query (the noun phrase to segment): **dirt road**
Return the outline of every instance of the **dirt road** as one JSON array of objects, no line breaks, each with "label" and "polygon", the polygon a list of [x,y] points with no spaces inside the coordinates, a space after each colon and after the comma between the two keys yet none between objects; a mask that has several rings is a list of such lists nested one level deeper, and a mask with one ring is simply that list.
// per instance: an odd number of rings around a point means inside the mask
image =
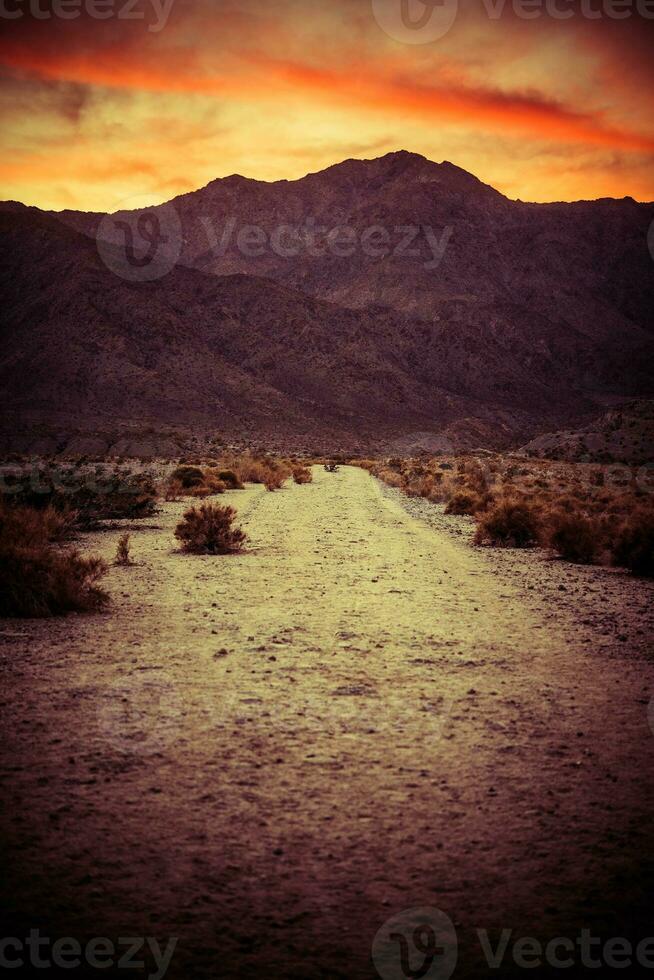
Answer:
[{"label": "dirt road", "polygon": [[[316,468],[314,484],[269,494],[257,487],[221,498],[237,506],[251,545],[241,557],[187,557],[176,552],[172,531],[184,504],[167,504],[151,528],[133,528],[133,553],[138,565],[109,572],[110,614],[45,622],[5,622],[0,626],[3,834],[8,848],[2,892],[16,910],[7,928],[76,937],[179,937],[168,977],[369,978],[377,975],[371,960],[372,939],[385,921],[406,908],[437,907],[453,921],[460,947],[456,977],[489,975],[476,930],[488,929],[494,944],[502,928],[541,938],[577,937],[582,927],[608,937],[652,935],[646,893],[652,881],[654,739],[646,712],[652,689],[652,666],[627,642],[609,654],[591,616],[618,586],[632,595],[630,628],[642,638],[635,609],[651,609],[652,587],[585,569],[598,588],[582,602],[545,608],[541,590],[525,595],[524,565],[511,576],[510,555],[499,572],[496,557],[414,518],[363,471],[345,468],[333,476]],[[112,557],[119,531],[87,536],[86,547]],[[509,951],[499,976],[514,975]]]}]

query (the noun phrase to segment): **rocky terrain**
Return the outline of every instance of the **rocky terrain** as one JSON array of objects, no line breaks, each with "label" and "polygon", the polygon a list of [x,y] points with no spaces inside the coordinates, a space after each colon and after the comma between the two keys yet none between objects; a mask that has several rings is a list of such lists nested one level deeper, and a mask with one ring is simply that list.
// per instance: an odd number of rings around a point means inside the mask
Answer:
[{"label": "rocky terrain", "polygon": [[553,459],[589,462],[607,462],[614,461],[631,463],[652,464],[654,448],[654,400],[639,400],[625,403],[590,421],[586,426],[575,429],[543,434],[528,443],[522,450],[529,455]]}]

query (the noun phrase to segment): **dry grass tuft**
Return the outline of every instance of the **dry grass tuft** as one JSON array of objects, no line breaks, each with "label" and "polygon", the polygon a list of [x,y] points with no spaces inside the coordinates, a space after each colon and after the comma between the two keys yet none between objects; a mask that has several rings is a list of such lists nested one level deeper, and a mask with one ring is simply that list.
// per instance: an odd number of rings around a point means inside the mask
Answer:
[{"label": "dry grass tuft", "polygon": [[114,564],[121,566],[129,566],[133,564],[130,553],[131,545],[131,537],[129,533],[125,533],[120,536],[118,543],[115,560]]}]

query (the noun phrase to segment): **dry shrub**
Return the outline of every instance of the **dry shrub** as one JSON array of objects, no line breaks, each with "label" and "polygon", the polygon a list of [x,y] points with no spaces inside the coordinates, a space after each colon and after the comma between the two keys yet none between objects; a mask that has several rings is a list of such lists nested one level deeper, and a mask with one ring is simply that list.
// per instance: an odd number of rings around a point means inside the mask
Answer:
[{"label": "dry shrub", "polygon": [[521,548],[533,546],[538,540],[540,528],[539,509],[526,501],[513,498],[504,498],[497,502],[479,517],[475,538],[476,544],[504,547],[512,547]]},{"label": "dry shrub", "polygon": [[283,474],[271,471],[268,474],[265,481],[265,487],[267,491],[273,492],[282,488],[285,478]]},{"label": "dry shrub", "polygon": [[193,489],[203,484],[204,480],[204,474],[202,469],[198,466],[186,465],[182,465],[177,467],[172,474],[170,480],[178,482],[184,490]]},{"label": "dry shrub", "polygon": [[293,479],[296,484],[301,485],[312,483],[313,477],[311,471],[308,467],[300,466],[293,469]]},{"label": "dry shrub", "polygon": [[76,550],[62,548],[52,543],[53,523],[48,511],[38,512],[29,508],[0,506],[0,617],[35,617],[60,615],[73,611],[97,611],[107,603],[108,597],[96,584],[106,570],[106,565],[96,557],[83,558]]},{"label": "dry shrub", "polygon": [[40,512],[29,508],[19,508],[22,512],[21,525],[22,534],[29,539],[35,537],[40,538],[44,536],[48,542],[62,542],[70,538],[74,534],[77,512],[68,510],[60,511],[50,505]]},{"label": "dry shrub", "polygon": [[578,512],[555,511],[546,518],[542,533],[543,544],[568,561],[579,564],[591,564],[596,561],[600,550],[599,528],[597,522]]},{"label": "dry shrub", "polygon": [[267,468],[259,461],[248,455],[241,457],[235,467],[237,473],[241,483],[265,484],[267,475]]},{"label": "dry shrub", "polygon": [[241,550],[246,541],[246,536],[242,530],[232,527],[236,512],[233,507],[205,504],[197,508],[193,507],[186,511],[183,519],[175,528],[175,536],[180,541],[185,552],[196,554],[226,554],[235,553]]},{"label": "dry shrub", "polygon": [[465,484],[468,489],[476,493],[477,495],[482,496],[488,491],[488,483],[483,469],[477,460],[472,460],[464,464],[463,471],[465,478]]},{"label": "dry shrub", "polygon": [[185,490],[179,480],[171,479],[166,487],[165,494],[165,500],[169,502],[175,502],[180,500]]},{"label": "dry shrub", "polygon": [[614,545],[613,556],[614,563],[628,568],[636,575],[647,577],[654,577],[654,515],[651,511],[637,510],[627,519],[623,523],[619,529]]},{"label": "dry shrub", "polygon": [[233,489],[240,489],[244,483],[252,483],[260,485],[265,485],[269,483],[276,489],[292,474],[292,467],[285,461],[266,456],[260,457],[255,457],[247,453],[240,456],[227,457],[223,464],[224,471],[232,470],[240,485],[236,485]]},{"label": "dry shrub", "polygon": [[196,499],[204,499],[208,498],[211,494],[210,488],[203,484],[193,488],[185,492],[184,496],[189,497]]},{"label": "dry shrub", "polygon": [[428,475],[426,476],[418,476],[404,487],[404,492],[410,497],[429,498],[434,490],[434,482],[432,476]]},{"label": "dry shrub", "polygon": [[212,474],[206,473],[204,478],[204,482],[201,488],[196,488],[196,492],[199,489],[203,489],[206,491],[205,496],[217,495],[225,493],[226,487],[225,483]]},{"label": "dry shrub", "polygon": [[223,483],[227,489],[234,490],[240,490],[244,489],[244,485],[236,472],[231,469],[225,469],[217,471],[217,479]]},{"label": "dry shrub", "polygon": [[445,514],[450,515],[473,515],[484,509],[484,498],[472,491],[456,491],[450,498],[445,508]]},{"label": "dry shrub", "polygon": [[121,566],[128,566],[132,564],[132,561],[130,553],[130,543],[131,537],[129,533],[123,533],[118,542],[115,560],[115,564]]},{"label": "dry shrub", "polygon": [[404,479],[400,474],[391,469],[383,468],[376,475],[378,479],[379,479],[389,486],[395,488],[402,488],[404,485]]}]

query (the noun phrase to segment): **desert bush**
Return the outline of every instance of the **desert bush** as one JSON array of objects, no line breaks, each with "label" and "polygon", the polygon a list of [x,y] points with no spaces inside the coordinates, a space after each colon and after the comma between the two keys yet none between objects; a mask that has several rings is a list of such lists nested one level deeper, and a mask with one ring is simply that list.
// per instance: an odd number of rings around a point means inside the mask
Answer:
[{"label": "desert bush", "polygon": [[130,553],[130,534],[126,532],[127,533],[122,534],[118,542],[115,560],[115,564],[121,566],[128,566],[132,564],[132,561]]},{"label": "desert bush", "polygon": [[200,486],[204,481],[204,474],[202,469],[198,466],[186,465],[182,465],[177,467],[171,475],[171,481],[176,481],[180,483],[183,489],[188,490]]},{"label": "desert bush", "polygon": [[402,488],[404,485],[404,479],[399,473],[391,469],[383,468],[376,473],[377,478],[389,486],[396,488]]},{"label": "desert bush", "polygon": [[542,543],[566,560],[580,564],[592,564],[596,559],[600,550],[599,529],[596,521],[578,512],[559,511],[552,512],[545,520],[542,531]]},{"label": "desert bush", "polygon": [[217,478],[224,484],[226,488],[233,490],[239,490],[244,489],[244,486],[236,472],[230,469],[224,470],[225,469],[217,471]]},{"label": "desert bush", "polygon": [[283,474],[270,471],[267,476],[265,482],[265,486],[266,490],[272,492],[281,489],[285,480]]},{"label": "desert bush", "polygon": [[445,514],[450,515],[471,515],[475,512],[477,500],[477,496],[469,492],[458,490],[449,498],[445,508]]},{"label": "desert bush", "polygon": [[189,493],[192,495],[202,489],[206,490],[206,496],[222,494],[226,491],[226,484],[210,472],[204,474],[204,481],[201,487],[195,488]]},{"label": "desert bush", "polygon": [[299,485],[308,484],[312,482],[313,478],[311,471],[309,468],[303,466],[299,466],[293,469],[293,479],[295,483]]},{"label": "desert bush", "polygon": [[484,500],[479,494],[469,491],[460,491],[454,493],[450,498],[445,507],[445,514],[450,515],[473,515],[484,508]]},{"label": "desert bush", "polygon": [[482,467],[477,460],[472,460],[467,463],[464,468],[465,480],[466,487],[470,490],[481,496],[488,491],[488,482],[486,476]]},{"label": "desert bush", "polygon": [[260,461],[255,459],[247,453],[234,463],[234,469],[240,481],[244,483],[264,484],[267,476],[267,469]]},{"label": "desert bush", "polygon": [[175,537],[182,542],[183,551],[195,554],[228,554],[240,551],[245,543],[246,535],[240,529],[232,527],[236,512],[234,508],[208,504],[204,504],[197,508],[193,507],[186,511],[183,519],[175,528]]},{"label": "desert bush", "polygon": [[491,508],[480,516],[475,536],[475,543],[500,547],[529,547],[537,543],[540,529],[539,510],[527,502],[511,498],[504,498],[495,503]]},{"label": "desert bush", "polygon": [[166,486],[165,493],[165,500],[169,502],[175,502],[180,500],[184,491],[181,483],[177,480],[171,479]]},{"label": "desert bush", "polygon": [[98,587],[97,582],[106,571],[106,565],[98,558],[81,556],[76,550],[64,548],[52,543],[50,537],[53,529],[51,515],[46,511],[39,512],[29,508],[1,505],[0,510],[0,617],[39,617],[63,614],[74,611],[93,611],[102,609],[109,597]]},{"label": "desert bush", "polygon": [[629,569],[636,575],[648,577],[654,577],[654,515],[651,511],[637,510],[628,518],[621,525],[616,536],[613,549],[613,562]]}]

